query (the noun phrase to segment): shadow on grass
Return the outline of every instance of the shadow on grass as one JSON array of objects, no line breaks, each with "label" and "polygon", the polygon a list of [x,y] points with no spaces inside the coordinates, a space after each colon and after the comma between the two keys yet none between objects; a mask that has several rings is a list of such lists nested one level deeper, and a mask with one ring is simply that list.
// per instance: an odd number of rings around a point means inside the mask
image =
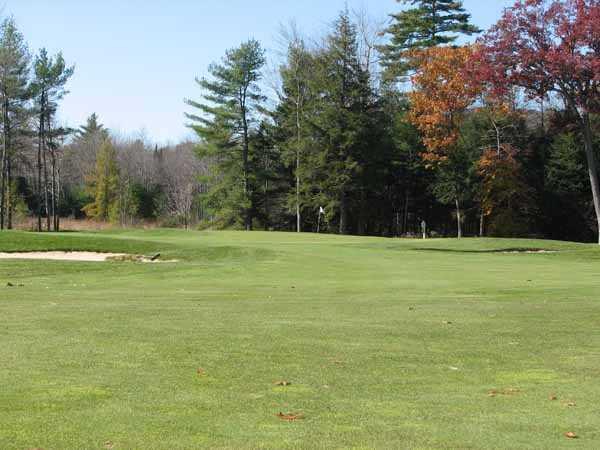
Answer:
[{"label": "shadow on grass", "polygon": [[462,253],[485,254],[492,254],[496,253],[505,254],[529,254],[552,253],[556,253],[559,251],[540,248],[514,248],[492,249],[455,249],[433,248],[421,247],[423,248],[414,248],[413,251],[425,251],[445,253]]}]

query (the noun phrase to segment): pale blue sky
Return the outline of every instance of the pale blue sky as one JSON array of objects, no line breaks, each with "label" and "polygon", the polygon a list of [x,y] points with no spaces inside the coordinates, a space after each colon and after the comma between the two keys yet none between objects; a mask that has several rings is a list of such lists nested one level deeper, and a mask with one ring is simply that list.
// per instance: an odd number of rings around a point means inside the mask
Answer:
[{"label": "pale blue sky", "polygon": [[[251,37],[258,39],[272,55],[278,47],[277,38],[280,25],[294,19],[305,34],[321,34],[344,6],[345,0],[47,0],[0,0],[5,14],[12,14],[33,50],[45,46],[52,52],[62,50],[67,61],[76,65],[75,75],[69,85],[70,94],[65,98],[60,113],[62,121],[71,126],[78,126],[93,112],[97,112],[105,124],[113,130],[133,134],[145,129],[149,138],[161,142],[175,142],[191,134],[184,126],[184,97],[196,98],[200,95],[193,78],[206,74],[207,65],[221,58],[225,50]],[[484,29],[496,21],[503,8],[512,4],[514,0],[465,0],[465,7],[472,13],[474,23]],[[400,7],[394,0],[347,0],[351,9],[366,8],[373,17],[383,18]]]}]

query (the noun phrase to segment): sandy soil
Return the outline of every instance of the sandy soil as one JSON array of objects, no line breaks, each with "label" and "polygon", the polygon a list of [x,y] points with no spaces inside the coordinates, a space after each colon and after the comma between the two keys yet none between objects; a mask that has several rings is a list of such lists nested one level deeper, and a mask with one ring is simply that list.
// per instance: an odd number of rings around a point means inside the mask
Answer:
[{"label": "sandy soil", "polygon": [[0,253],[0,259],[16,259],[39,260],[75,261],[99,262],[103,262],[109,259],[126,257],[128,255],[122,254],[86,252],[67,252],[54,251],[50,252],[32,252],[10,253]]}]

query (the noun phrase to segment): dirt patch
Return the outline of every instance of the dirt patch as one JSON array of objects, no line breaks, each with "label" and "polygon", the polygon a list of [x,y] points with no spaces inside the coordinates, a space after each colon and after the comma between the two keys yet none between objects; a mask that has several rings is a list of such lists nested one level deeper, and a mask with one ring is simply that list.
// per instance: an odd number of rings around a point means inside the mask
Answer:
[{"label": "dirt patch", "polygon": [[80,251],[67,252],[61,251],[51,251],[49,252],[26,252],[4,253],[0,252],[0,259],[27,260],[40,260],[63,261],[94,262],[120,261],[152,263],[165,262],[176,262],[174,261],[161,261],[155,258],[136,255],[113,253],[86,252]]}]

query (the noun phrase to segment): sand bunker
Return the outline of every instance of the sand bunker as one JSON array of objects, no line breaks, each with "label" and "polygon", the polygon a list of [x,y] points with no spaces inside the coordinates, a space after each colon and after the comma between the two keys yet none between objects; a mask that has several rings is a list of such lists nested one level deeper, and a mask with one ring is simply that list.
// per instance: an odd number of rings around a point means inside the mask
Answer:
[{"label": "sand bunker", "polygon": [[99,262],[103,262],[109,260],[116,260],[123,259],[129,256],[125,254],[86,252],[70,252],[53,251],[49,252],[27,252],[5,253],[0,253],[0,259],[43,260],[68,261]]},{"label": "sand bunker", "polygon": [[0,252],[0,260],[4,259],[23,260],[40,260],[63,261],[96,262],[104,262],[108,261],[119,262],[163,263],[174,263],[179,260],[162,260],[158,258],[162,255],[158,254],[151,256],[136,255],[120,253],[104,253],[96,252],[74,251],[70,252],[62,251],[49,251],[47,252],[22,252],[6,253]]}]

